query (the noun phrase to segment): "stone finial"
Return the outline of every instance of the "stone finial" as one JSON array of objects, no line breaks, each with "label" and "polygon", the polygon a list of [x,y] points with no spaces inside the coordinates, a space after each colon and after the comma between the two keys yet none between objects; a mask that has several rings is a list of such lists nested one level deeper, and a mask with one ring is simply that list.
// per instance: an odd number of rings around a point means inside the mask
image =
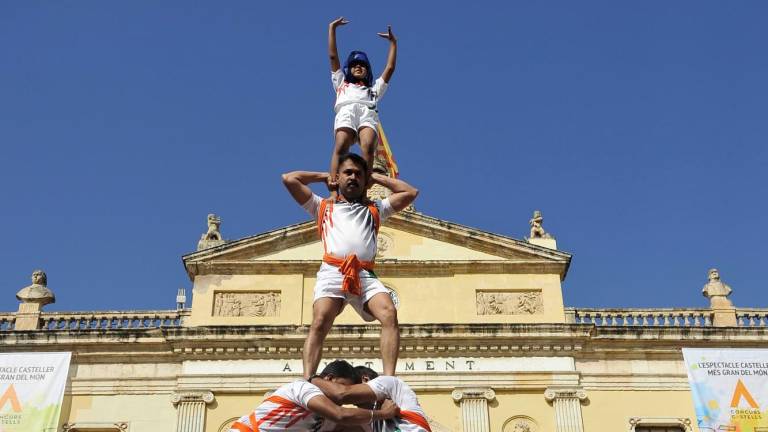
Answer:
[{"label": "stone finial", "polygon": [[35,270],[31,275],[32,284],[18,291],[16,295],[17,299],[23,303],[36,303],[41,307],[48,304],[55,303],[55,296],[51,290],[47,286],[47,276],[45,272],[41,270]]},{"label": "stone finial", "polygon": [[540,210],[534,210],[533,217],[529,220],[530,230],[530,237],[525,239],[530,243],[552,249],[557,249],[556,241],[553,236],[545,231],[543,227],[543,216]]},{"label": "stone finial", "polygon": [[208,228],[206,233],[202,234],[197,246],[197,251],[221,245],[225,243],[220,232],[221,218],[214,214],[208,214],[207,220]]},{"label": "stone finial", "polygon": [[702,294],[710,300],[710,308],[732,308],[733,304],[727,297],[731,294],[732,290],[730,286],[721,281],[719,271],[713,268],[708,271],[708,282],[702,289]]},{"label": "stone finial", "polygon": [[543,217],[541,211],[535,210],[532,217],[529,221],[530,227],[530,238],[542,238],[549,239],[553,237],[543,229]]}]

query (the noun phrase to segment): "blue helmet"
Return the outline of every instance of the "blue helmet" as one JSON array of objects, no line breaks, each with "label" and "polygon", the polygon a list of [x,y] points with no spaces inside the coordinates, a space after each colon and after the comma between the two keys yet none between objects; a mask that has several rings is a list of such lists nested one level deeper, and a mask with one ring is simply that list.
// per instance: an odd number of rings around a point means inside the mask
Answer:
[{"label": "blue helmet", "polygon": [[347,82],[355,82],[358,80],[352,76],[350,70],[350,66],[357,64],[363,64],[366,68],[367,75],[362,80],[367,87],[372,87],[373,81],[373,74],[371,65],[365,53],[361,51],[351,51],[344,65],[343,71]]}]

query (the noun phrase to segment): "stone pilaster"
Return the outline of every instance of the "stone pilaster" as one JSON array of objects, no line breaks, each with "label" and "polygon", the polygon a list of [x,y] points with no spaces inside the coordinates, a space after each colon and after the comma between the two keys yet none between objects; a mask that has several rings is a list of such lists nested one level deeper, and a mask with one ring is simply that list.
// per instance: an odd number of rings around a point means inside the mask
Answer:
[{"label": "stone pilaster", "polygon": [[453,390],[452,395],[453,399],[461,405],[463,432],[490,432],[490,422],[488,408],[488,402],[495,399],[495,393],[493,389],[487,388],[458,388]]},{"label": "stone pilaster", "polygon": [[583,389],[574,387],[572,388],[547,388],[544,394],[547,401],[552,403],[555,410],[556,422],[556,432],[584,432],[581,408],[581,402],[587,398],[586,393]]},{"label": "stone pilaster", "polygon": [[179,392],[172,395],[172,402],[177,409],[177,419],[176,432],[205,432],[205,425],[206,405],[214,402],[214,396],[212,392],[208,391],[189,391],[185,392]]}]

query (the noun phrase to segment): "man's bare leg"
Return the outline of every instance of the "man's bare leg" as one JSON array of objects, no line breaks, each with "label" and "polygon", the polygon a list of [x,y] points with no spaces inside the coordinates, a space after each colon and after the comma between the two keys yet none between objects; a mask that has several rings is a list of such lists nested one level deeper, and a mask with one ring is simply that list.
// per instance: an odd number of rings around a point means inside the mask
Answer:
[{"label": "man's bare leg", "polygon": [[[373,170],[376,151],[378,142],[376,132],[371,127],[364,127],[359,130],[359,136],[362,155],[368,165],[369,178]],[[369,180],[368,185],[372,184]]]},{"label": "man's bare leg", "polygon": [[376,318],[381,324],[380,348],[382,359],[384,375],[394,376],[399,353],[400,337],[396,310],[389,294],[385,293],[378,293],[367,302],[366,306],[370,314]]},{"label": "man's bare leg", "polygon": [[302,354],[304,378],[308,379],[317,372],[318,366],[322,356],[322,349],[323,343],[337,315],[341,312],[343,305],[343,299],[337,298],[324,297],[315,301],[313,305],[313,318],[308,337],[305,341]]},{"label": "man's bare leg", "polygon": [[354,130],[347,128],[340,128],[335,131],[335,141],[334,150],[332,154],[329,173],[330,177],[328,181],[329,190],[331,190],[331,195],[335,198],[336,192],[333,182],[335,182],[338,171],[338,160],[340,156],[348,152],[356,137],[356,134]]}]

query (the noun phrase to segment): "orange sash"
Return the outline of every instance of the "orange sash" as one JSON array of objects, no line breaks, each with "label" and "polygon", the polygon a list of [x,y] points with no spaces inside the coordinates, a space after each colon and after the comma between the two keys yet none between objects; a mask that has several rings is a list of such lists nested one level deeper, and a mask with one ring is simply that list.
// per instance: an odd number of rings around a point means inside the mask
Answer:
[{"label": "orange sash", "polygon": [[[328,264],[338,267],[343,276],[342,291],[351,294],[359,296],[362,294],[362,288],[359,273],[362,270],[372,271],[374,267],[374,261],[362,261],[358,259],[356,255],[350,255],[345,258],[336,257],[327,253],[325,244],[324,231],[324,222],[327,216],[329,225],[333,227],[333,207],[335,200],[327,199],[321,202],[318,210],[317,223],[317,227],[319,235],[323,244],[324,252],[323,261]],[[374,220],[374,230],[377,235],[380,224],[380,218],[378,209],[372,201],[367,206]]]},{"label": "orange sash", "polygon": [[411,423],[419,426],[425,430],[431,432],[429,425],[426,419],[416,412],[410,411],[400,410],[400,417],[405,420]]},{"label": "orange sash", "polygon": [[326,253],[323,257],[324,262],[339,268],[339,272],[343,274],[342,290],[343,292],[359,296],[362,294],[362,288],[359,273],[362,269],[372,271],[375,263],[372,261],[362,261],[358,259],[356,255],[352,254],[343,259],[334,256]]}]

